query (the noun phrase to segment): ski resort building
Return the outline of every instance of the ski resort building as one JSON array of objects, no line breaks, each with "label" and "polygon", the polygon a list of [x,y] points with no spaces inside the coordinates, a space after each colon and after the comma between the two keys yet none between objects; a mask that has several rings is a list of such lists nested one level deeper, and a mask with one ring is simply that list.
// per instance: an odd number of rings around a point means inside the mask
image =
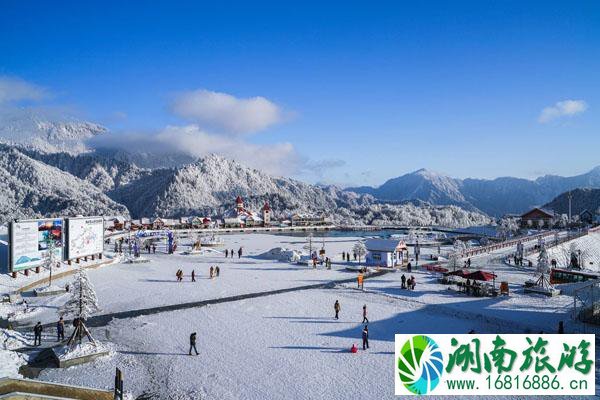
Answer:
[{"label": "ski resort building", "polygon": [[365,244],[367,250],[366,259],[366,264],[371,266],[392,267],[400,266],[408,262],[409,258],[409,252],[406,244],[402,241],[391,239],[366,239]]},{"label": "ski resort building", "polygon": [[121,216],[107,216],[102,218],[104,218],[104,225],[105,229],[111,230],[115,230],[119,231],[123,230],[129,226],[128,221],[125,217]]},{"label": "ski resort building", "polygon": [[265,202],[265,203],[262,209],[263,223],[264,226],[270,226],[271,222],[271,210],[270,206],[268,202]]},{"label": "ski resort building", "polygon": [[521,227],[526,228],[551,228],[557,221],[557,216],[553,211],[537,207],[521,215]]},{"label": "ski resort building", "polygon": [[331,223],[330,219],[323,215],[321,216],[316,216],[308,214],[304,214],[296,213],[289,218],[291,222],[291,226],[304,226],[325,225]]},{"label": "ski resort building", "polygon": [[[245,208],[242,197],[237,195],[235,208],[225,213],[223,217],[223,224],[225,228],[237,228],[266,226],[266,225],[270,224],[271,219],[270,218],[271,208],[266,202],[262,209],[263,218],[256,213]],[[264,222],[266,218],[267,222]]]},{"label": "ski resort building", "polygon": [[584,223],[585,224],[592,224],[594,221],[594,214],[590,211],[586,209],[584,209],[584,210],[580,212],[579,217],[580,222]]}]

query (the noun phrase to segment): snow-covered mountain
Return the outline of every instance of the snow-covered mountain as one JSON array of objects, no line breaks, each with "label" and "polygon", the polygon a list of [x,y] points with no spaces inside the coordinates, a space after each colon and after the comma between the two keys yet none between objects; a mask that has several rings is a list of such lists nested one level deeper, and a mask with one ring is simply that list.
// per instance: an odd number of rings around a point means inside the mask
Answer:
[{"label": "snow-covered mountain", "polygon": [[[275,177],[216,155],[212,155],[194,161],[174,154],[167,157],[167,164],[152,162],[163,158],[152,155],[112,149],[88,147],[86,141],[107,131],[104,127],[86,122],[57,122],[23,110],[15,118],[1,116],[6,123],[0,130],[0,169],[0,176],[4,177],[0,199],[0,220],[47,215],[99,214],[130,214],[135,217],[174,217],[190,215],[221,215],[233,206],[234,200],[238,195],[244,196],[248,208],[259,210],[266,200],[270,202],[276,218],[286,218],[294,212],[326,215],[343,224],[416,225],[441,225],[453,227],[487,224],[490,219],[478,212],[467,211],[455,206],[434,206],[426,203],[384,204],[369,194],[359,194],[332,186],[318,186],[283,177]],[[432,188],[423,187],[413,193],[437,202],[448,200],[440,196],[450,191],[458,200],[451,204],[460,204],[452,180],[435,176],[425,170],[419,173],[433,183]]]},{"label": "snow-covered mountain", "polygon": [[[4,155],[6,159],[14,158],[17,165],[30,164],[43,171],[38,175],[51,177],[53,186],[47,192],[65,195],[62,202],[59,197],[46,198],[33,204],[22,195],[24,208],[14,215],[8,212],[5,218],[57,214],[72,214],[75,209],[72,203],[82,202],[76,213],[87,214],[83,210],[105,210],[106,214],[130,213],[135,217],[175,217],[191,215],[221,215],[233,207],[236,196],[243,195],[247,208],[259,211],[266,200],[270,202],[275,218],[285,219],[295,212],[327,215],[340,224],[415,225],[439,225],[452,227],[482,225],[489,222],[489,218],[477,212],[470,212],[454,206],[434,206],[427,204],[382,204],[370,195],[349,192],[334,186],[319,187],[288,178],[270,176],[262,172],[216,155],[211,155],[179,168],[144,169],[91,152],[77,155],[62,153],[47,154],[42,152],[19,150],[5,146]],[[20,192],[31,186],[35,190],[41,187],[39,180],[29,173],[12,176],[14,189],[9,187],[6,192]],[[3,209],[16,208],[18,201],[8,196],[0,200],[10,205]],[[83,198],[71,192],[85,192]],[[44,209],[38,203],[44,203]]]},{"label": "snow-covered mountain", "polygon": [[569,195],[571,195],[571,209],[572,215],[579,215],[582,211],[587,210],[593,213],[600,209],[600,189],[583,188],[585,189],[577,189],[563,193],[555,198],[543,207],[553,210],[559,214],[568,214],[569,210]]},{"label": "snow-covered mountain", "polygon": [[62,153],[49,153],[36,150],[21,149],[22,152],[32,158],[47,164],[58,168],[92,184],[104,192],[109,191],[126,184],[152,172],[147,169],[140,168],[133,163],[113,158],[109,155],[100,152],[92,151],[78,154]]},{"label": "snow-covered mountain", "polygon": [[416,171],[387,181],[382,185],[376,188],[367,187],[353,188],[349,188],[350,191],[356,191],[360,193],[368,193],[383,201],[395,201],[400,202],[412,200],[418,200],[427,202],[432,204],[455,205],[472,208],[461,192],[461,181],[426,169],[420,169]]},{"label": "snow-covered mountain", "polygon": [[158,169],[108,193],[114,200],[126,205],[133,216],[151,216],[156,215],[169,216],[219,214],[233,207],[237,194],[244,197],[248,208],[258,210],[267,200],[271,204],[275,217],[283,218],[294,212],[326,214],[338,222],[347,224],[368,223],[405,225],[412,224],[424,225],[435,224],[453,226],[468,226],[488,223],[489,219],[479,213],[465,211],[457,207],[435,207],[428,205],[401,204],[397,205],[381,204],[369,195],[353,193],[334,186],[321,187],[282,177],[273,177],[217,155],[211,155],[180,168]]},{"label": "snow-covered mountain", "polygon": [[5,222],[17,218],[32,218],[44,216],[65,215],[128,215],[128,210],[123,206],[113,201],[97,187],[70,174],[31,158],[21,152],[16,148],[5,145],[0,145],[0,222]]},{"label": "snow-covered mountain", "polygon": [[26,109],[13,109],[6,111],[2,111],[0,115],[2,123],[0,127],[0,143],[10,144],[45,152],[64,152],[72,154],[77,154],[89,150],[85,141],[99,135],[106,133],[107,129],[100,125],[86,121],[55,119],[47,117],[39,113]]},{"label": "snow-covered mountain", "polygon": [[541,205],[549,201],[564,191],[585,187],[600,188],[600,166],[587,173],[571,177],[565,177],[550,175],[531,180],[509,177],[502,177],[491,180],[481,179],[458,179],[431,172],[423,169],[389,180],[379,187],[359,187],[346,189],[360,193],[368,193],[383,201],[399,201],[420,200],[439,205],[457,205],[466,209],[475,210],[480,210],[489,215],[498,216],[508,213],[518,213],[523,212],[532,207]]}]

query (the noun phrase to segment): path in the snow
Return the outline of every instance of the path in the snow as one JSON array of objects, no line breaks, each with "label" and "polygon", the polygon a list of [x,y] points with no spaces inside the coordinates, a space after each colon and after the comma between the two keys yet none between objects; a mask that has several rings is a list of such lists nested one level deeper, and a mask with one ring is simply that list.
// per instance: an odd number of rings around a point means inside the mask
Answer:
[{"label": "path in the snow", "polygon": [[[356,282],[356,277],[331,281],[322,283],[285,288],[261,292],[258,292],[192,302],[182,303],[156,307],[118,312],[94,316],[89,318],[86,322],[86,326],[91,327],[100,327],[108,325],[114,319],[136,318],[136,317],[180,310],[207,306],[208,305],[239,301],[247,299],[274,295],[291,292],[315,289],[334,288],[336,285]],[[379,277],[393,270],[381,270],[370,274],[365,275],[365,279]],[[16,330],[29,332],[31,327],[20,326]],[[45,327],[54,327],[56,324],[46,324]]]}]

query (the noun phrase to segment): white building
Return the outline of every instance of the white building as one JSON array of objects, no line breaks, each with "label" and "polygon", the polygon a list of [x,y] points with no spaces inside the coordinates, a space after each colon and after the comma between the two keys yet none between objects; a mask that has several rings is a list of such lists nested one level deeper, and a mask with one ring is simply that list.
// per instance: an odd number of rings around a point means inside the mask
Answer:
[{"label": "white building", "polygon": [[408,262],[409,258],[408,249],[404,241],[402,241],[391,239],[368,239],[364,242],[367,250],[366,259],[366,265],[389,267],[393,267],[400,266]]}]

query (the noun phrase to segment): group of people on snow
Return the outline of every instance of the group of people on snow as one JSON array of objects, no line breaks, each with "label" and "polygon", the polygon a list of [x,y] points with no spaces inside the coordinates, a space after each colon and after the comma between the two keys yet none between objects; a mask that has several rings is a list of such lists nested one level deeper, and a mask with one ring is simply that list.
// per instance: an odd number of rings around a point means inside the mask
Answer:
[{"label": "group of people on snow", "polygon": [[[34,336],[34,342],[33,346],[41,346],[42,339],[42,335],[44,328],[39,320],[33,328]],[[61,316],[56,324],[57,342],[65,341],[65,326],[63,317]]]},{"label": "group of people on snow", "polygon": [[[227,259],[230,255],[231,258],[234,258],[234,251],[232,248],[231,250],[225,249],[225,250],[224,254]],[[238,256],[238,258],[241,258],[243,254],[243,250],[242,247],[240,247],[237,252]]]},{"label": "group of people on snow", "polygon": [[211,266],[209,269],[209,276],[211,279],[219,276],[220,270],[219,266]]},{"label": "group of people on snow", "polygon": [[[362,331],[362,340],[363,350],[369,349],[369,340],[368,342],[369,337],[368,326],[369,320],[367,316],[367,306],[365,303],[362,308],[362,314],[363,318],[361,324],[365,324]],[[339,318],[339,314],[341,310],[341,306],[339,300],[336,299],[334,305],[334,309],[335,315],[334,317],[337,321]],[[351,352],[356,353],[358,350],[356,344],[353,344],[351,348]]]},{"label": "group of people on snow", "polygon": [[408,280],[404,274],[401,277],[401,289],[403,289],[414,290],[416,285],[416,280],[414,276],[412,274]]},{"label": "group of people on snow", "polygon": [[[351,257],[350,253],[342,252],[342,257],[343,261],[346,261],[350,262],[351,261]],[[357,257],[358,257],[356,252],[353,252],[352,254],[354,262],[355,261],[357,261]]]},{"label": "group of people on snow", "polygon": [[183,277],[184,275],[182,270],[180,269],[178,269],[176,273],[176,277],[178,282],[182,282],[183,281]]},{"label": "group of people on snow", "polygon": [[148,254],[153,253],[151,254],[155,254],[156,253],[156,249],[157,247],[155,243],[146,243],[145,248]]}]

